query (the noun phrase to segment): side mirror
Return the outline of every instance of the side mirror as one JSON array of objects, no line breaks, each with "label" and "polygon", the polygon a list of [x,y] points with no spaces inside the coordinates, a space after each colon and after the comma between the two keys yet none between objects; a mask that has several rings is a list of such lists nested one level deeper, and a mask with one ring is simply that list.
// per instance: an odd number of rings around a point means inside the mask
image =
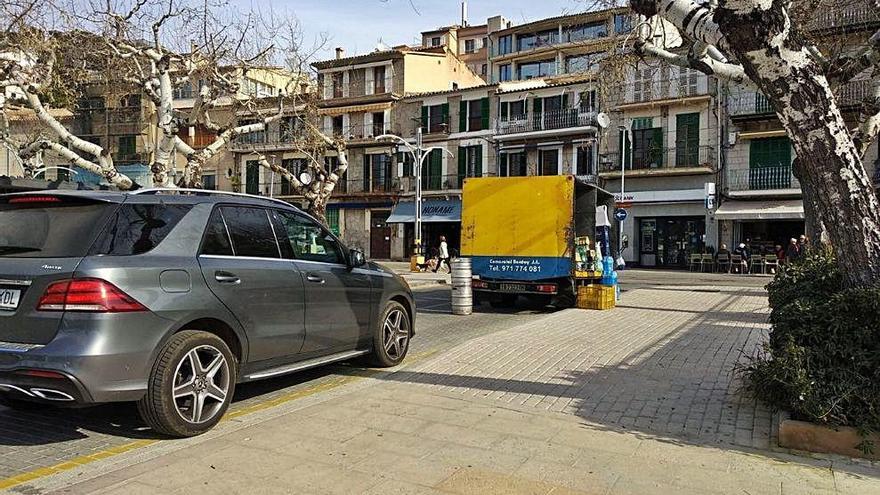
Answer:
[{"label": "side mirror", "polygon": [[625,249],[629,247],[629,239],[628,235],[623,235],[622,238],[622,248],[620,249]]},{"label": "side mirror", "polygon": [[364,254],[362,251],[355,249],[351,249],[349,253],[349,266],[352,268],[356,268],[362,266],[366,264],[366,259]]}]

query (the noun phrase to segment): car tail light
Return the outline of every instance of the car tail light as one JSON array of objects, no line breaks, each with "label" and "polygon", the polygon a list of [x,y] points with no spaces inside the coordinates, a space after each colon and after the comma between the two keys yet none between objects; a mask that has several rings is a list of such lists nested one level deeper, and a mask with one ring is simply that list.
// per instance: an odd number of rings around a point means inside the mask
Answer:
[{"label": "car tail light", "polygon": [[66,379],[65,375],[57,372],[44,370],[26,369],[28,370],[20,370],[15,372],[16,374],[26,376],[55,379]]},{"label": "car tail light", "polygon": [[479,280],[472,280],[472,288],[477,288],[484,289],[489,287],[489,283]]},{"label": "car tail light", "polygon": [[9,199],[8,202],[9,204],[32,203],[56,203],[61,202],[60,198],[53,196],[24,196],[20,197],[14,197]]},{"label": "car tail light", "polygon": [[556,292],[557,288],[558,287],[554,284],[542,284],[536,286],[536,290],[539,292],[543,292],[550,293]]},{"label": "car tail light", "polygon": [[104,280],[92,278],[81,278],[56,281],[49,285],[41,297],[37,306],[37,310],[46,311],[72,311],[110,313],[144,311],[148,309],[112,284]]}]

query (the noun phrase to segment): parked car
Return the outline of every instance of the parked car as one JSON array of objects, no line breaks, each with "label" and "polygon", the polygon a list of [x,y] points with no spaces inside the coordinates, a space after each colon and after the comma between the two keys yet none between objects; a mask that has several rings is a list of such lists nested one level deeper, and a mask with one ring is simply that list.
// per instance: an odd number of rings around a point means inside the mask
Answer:
[{"label": "parked car", "polygon": [[0,195],[0,400],[9,407],[33,407],[37,404],[77,405],[135,400],[143,419],[158,433],[181,437],[197,435],[214,427],[230,405],[236,384],[359,357],[379,367],[396,366],[405,358],[414,329],[415,303],[407,283],[395,273],[365,260],[362,252],[345,248],[342,242],[311,217],[286,202],[253,196],[185,190],[148,190],[132,193],[102,192],[47,192]]}]

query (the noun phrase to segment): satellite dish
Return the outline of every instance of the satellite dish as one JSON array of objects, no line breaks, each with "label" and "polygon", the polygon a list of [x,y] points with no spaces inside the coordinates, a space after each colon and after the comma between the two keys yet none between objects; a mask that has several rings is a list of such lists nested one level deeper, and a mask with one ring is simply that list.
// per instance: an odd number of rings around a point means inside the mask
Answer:
[{"label": "satellite dish", "polygon": [[305,171],[299,174],[299,180],[302,184],[308,186],[313,180],[312,175]]},{"label": "satellite dish", "polygon": [[609,116],[605,112],[601,112],[596,115],[596,120],[599,127],[604,129],[609,127],[611,120]]}]

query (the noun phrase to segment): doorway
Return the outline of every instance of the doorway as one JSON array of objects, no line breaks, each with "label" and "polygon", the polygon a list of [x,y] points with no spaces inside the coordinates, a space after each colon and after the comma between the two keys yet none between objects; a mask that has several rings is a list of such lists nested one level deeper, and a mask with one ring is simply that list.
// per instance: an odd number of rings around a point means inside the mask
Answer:
[{"label": "doorway", "polygon": [[371,211],[370,248],[370,258],[375,259],[388,260],[391,256],[391,240],[392,230],[387,221],[391,211]]},{"label": "doorway", "polygon": [[705,217],[659,217],[657,218],[639,218],[640,248],[640,265],[647,267],[670,268],[687,268],[688,256],[693,253],[702,253],[704,248]]}]

